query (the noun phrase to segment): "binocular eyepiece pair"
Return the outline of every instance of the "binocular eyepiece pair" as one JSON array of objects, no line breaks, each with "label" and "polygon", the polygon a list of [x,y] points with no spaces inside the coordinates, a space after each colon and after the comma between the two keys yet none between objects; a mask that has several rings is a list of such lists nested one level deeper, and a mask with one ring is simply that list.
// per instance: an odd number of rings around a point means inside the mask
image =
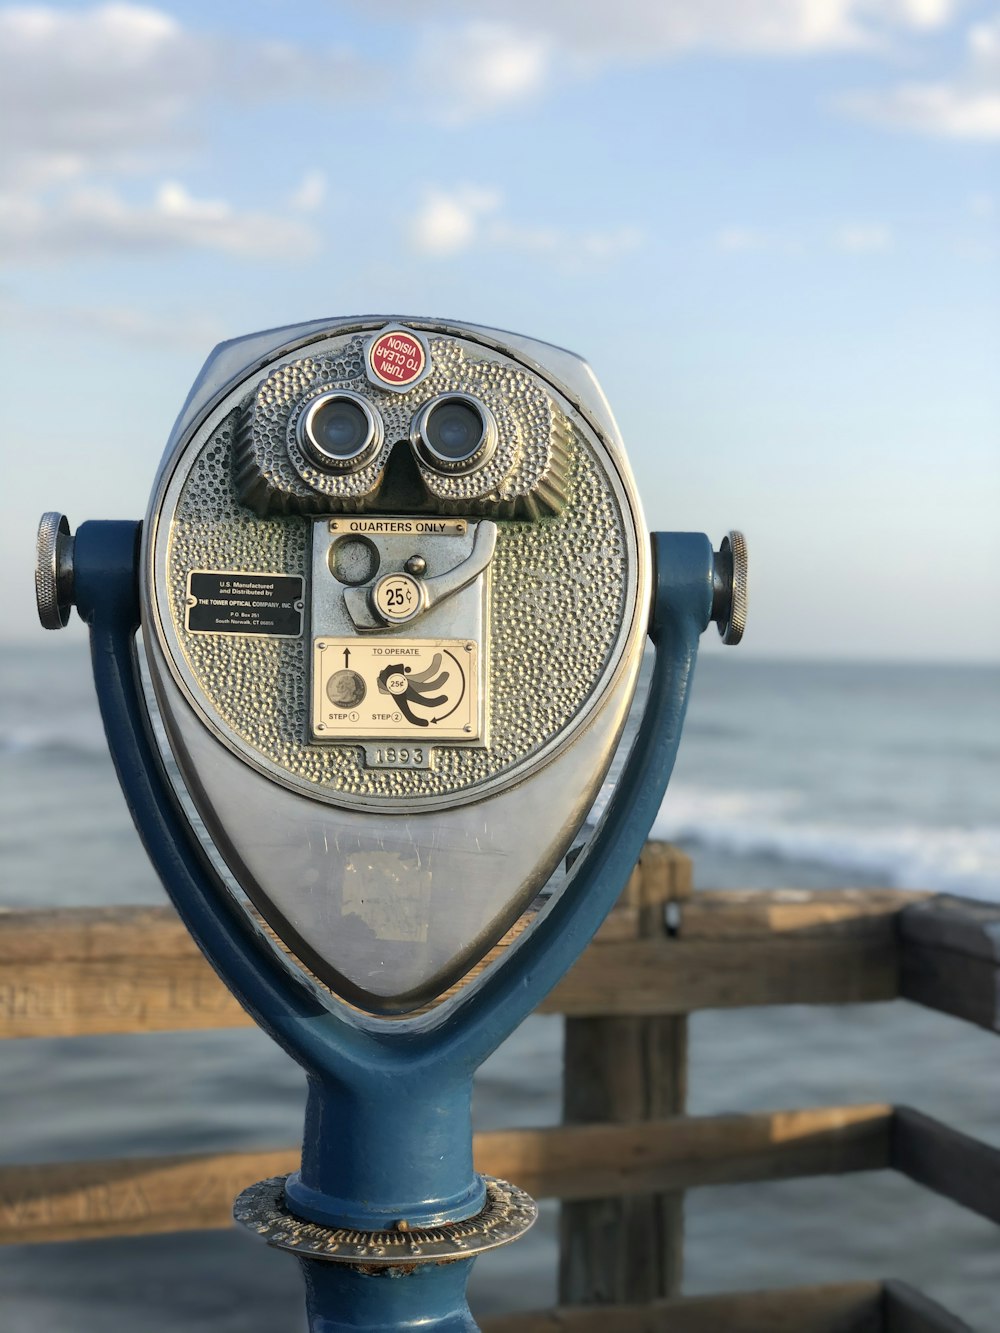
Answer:
[{"label": "binocular eyepiece pair", "polygon": [[[355,473],[380,453],[385,439],[385,424],[378,410],[357,394],[344,390],[328,390],[313,397],[297,419],[296,438],[299,446],[315,467],[335,473]],[[443,393],[423,406],[413,421],[408,439],[417,459],[426,468],[446,474],[468,474],[488,463],[496,449],[497,425],[490,408],[469,394]]]},{"label": "binocular eyepiece pair", "polygon": [[456,514],[531,521],[559,513],[566,505],[574,430],[558,400],[538,376],[463,339],[446,338],[416,326],[388,325],[370,334],[363,329],[321,344],[291,361],[279,361],[235,414],[233,468],[238,501],[263,518],[275,515],[379,512]]}]

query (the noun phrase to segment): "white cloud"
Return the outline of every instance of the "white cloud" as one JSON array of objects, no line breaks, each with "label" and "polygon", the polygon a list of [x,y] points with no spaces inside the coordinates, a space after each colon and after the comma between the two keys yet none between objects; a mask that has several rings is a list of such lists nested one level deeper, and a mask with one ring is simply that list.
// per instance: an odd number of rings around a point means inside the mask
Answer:
[{"label": "white cloud", "polygon": [[761,231],[744,226],[728,226],[719,231],[716,238],[717,245],[724,251],[734,253],[758,250],[765,248],[769,245],[771,238]]},{"label": "white cloud", "polygon": [[[245,255],[289,256],[315,250],[316,235],[300,221],[277,216],[270,209],[239,212],[222,201],[197,199],[175,184],[161,184],[151,204],[135,204],[116,182],[127,176],[160,178],[191,154],[216,99],[247,103],[302,94],[348,98],[364,95],[364,66],[349,53],[189,31],[163,10],[138,4],[111,3],[72,12],[41,4],[0,8],[0,117],[5,131],[0,142],[0,237],[6,257],[36,260],[112,250],[116,253],[198,247]],[[286,206],[304,213],[320,206],[326,184],[319,172],[310,172]]]},{"label": "white cloud", "polygon": [[759,253],[764,252],[791,257],[817,251],[832,249],[849,254],[870,254],[888,251],[893,243],[892,231],[886,224],[867,222],[840,225],[826,232],[803,233],[796,229],[767,230],[743,225],[734,225],[723,228],[714,237],[718,249],[731,254]]},{"label": "white cloud", "polygon": [[[418,14],[436,21],[420,36],[415,81],[421,97],[449,120],[458,121],[503,107],[528,102],[546,88],[613,63],[662,61],[698,51],[793,57],[848,50],[884,48],[901,34],[939,29],[951,21],[970,0],[616,0],[612,8],[605,0],[478,0],[473,21],[467,0],[425,0]],[[412,23],[415,10],[409,0],[381,0],[379,14]]]},{"label": "white cloud", "polygon": [[970,214],[977,219],[990,219],[996,211],[996,203],[995,198],[991,193],[984,191],[978,191],[971,194],[967,201],[967,207]]},{"label": "white cloud", "polygon": [[483,241],[493,247],[530,253],[555,255],[572,263],[613,259],[636,249],[643,243],[644,235],[639,227],[624,225],[605,231],[589,231],[574,233],[552,226],[524,226],[499,218],[484,229]]},{"label": "white cloud", "polygon": [[1000,139],[1000,90],[994,92],[941,83],[902,85],[885,94],[870,94],[858,95],[845,100],[845,106],[864,116],[892,127],[942,137],[989,140]]},{"label": "white cloud", "polygon": [[979,140],[1000,140],[1000,18],[974,25],[968,33],[966,65],[952,79],[903,83],[885,92],[855,93],[844,99],[842,105],[856,114],[894,128],[940,137]]},{"label": "white cloud", "polygon": [[[601,59],[617,56],[663,56],[696,49],[792,53],[838,49],[875,44],[896,30],[926,30],[946,25],[964,8],[968,0],[616,0],[612,10],[604,0],[477,0],[476,23],[504,23],[520,32],[548,38],[555,53]],[[426,0],[419,11],[463,20],[469,15],[467,0]],[[409,0],[384,0],[380,7],[403,21],[414,12]]]},{"label": "white cloud", "polygon": [[496,191],[466,185],[449,192],[435,189],[426,191],[423,203],[416,215],[411,234],[411,241],[415,249],[428,255],[441,256],[453,254],[469,248],[480,238],[483,219],[500,205],[500,197]]},{"label": "white cloud", "polygon": [[552,43],[544,34],[519,32],[503,23],[477,21],[457,28],[435,28],[425,33],[419,41],[416,65],[416,82],[422,97],[438,114],[449,120],[460,120],[472,115],[491,111],[505,103],[529,100],[545,86],[552,54]]},{"label": "white cloud", "polygon": [[292,208],[302,212],[313,212],[321,207],[326,198],[328,185],[327,175],[323,170],[314,169],[306,172],[300,184],[293,193],[289,201]]},{"label": "white cloud", "polygon": [[301,49],[289,44],[191,32],[162,10],[136,4],[112,3],[74,12],[38,4],[0,9],[0,117],[6,129],[0,147],[0,180],[28,187],[80,177],[98,171],[149,171],[167,154],[186,152],[199,139],[199,111],[215,97],[257,102],[318,89],[321,96],[356,97],[364,94],[365,72],[362,62],[348,52]]},{"label": "white cloud", "polygon": [[181,313],[162,313],[123,306],[45,306],[21,300],[11,294],[0,292],[0,326],[7,326],[23,332],[29,329],[48,335],[65,335],[67,331],[79,330],[91,338],[97,336],[116,342],[141,343],[146,346],[180,349],[202,354],[223,339],[228,331],[219,320],[200,311]]},{"label": "white cloud", "polygon": [[258,212],[237,212],[222,200],[198,200],[176,182],[165,182],[149,204],[132,204],[111,188],[76,187],[51,200],[9,192],[0,196],[0,250],[8,262],[72,257],[110,251],[118,255],[168,251],[188,247],[216,250],[243,256],[297,257],[316,250],[316,234],[302,223]]},{"label": "white cloud", "polygon": [[873,16],[882,16],[903,26],[911,26],[918,29],[932,29],[945,26],[952,21],[964,6],[964,2],[953,0],[873,0],[866,7]]},{"label": "white cloud", "polygon": [[848,253],[859,254],[882,252],[889,250],[892,244],[892,232],[887,226],[880,224],[849,224],[836,229],[833,234],[833,243],[835,248]]},{"label": "white cloud", "polygon": [[740,224],[722,227],[715,235],[715,245],[724,252],[735,255],[766,252],[791,257],[799,256],[807,249],[797,230],[784,228],[768,229]]},{"label": "white cloud", "polygon": [[640,246],[645,238],[639,228],[625,225],[606,231],[593,230],[577,232],[549,225],[525,225],[511,221],[502,214],[502,197],[498,191],[479,186],[463,185],[451,190],[432,189],[427,192],[409,237],[414,248],[427,255],[445,257],[475,248],[552,255],[564,267],[575,267],[586,263],[613,259]]},{"label": "white cloud", "polygon": [[602,232],[593,231],[583,233],[579,239],[579,249],[582,256],[597,260],[610,259],[637,249],[645,242],[645,236],[641,229],[635,226],[623,225],[610,231]]},{"label": "white cloud", "polygon": [[135,153],[172,140],[191,75],[182,73],[184,37],[172,19],[156,11],[127,6],[111,6],[79,14],[67,14],[39,6],[0,10],[0,114],[7,128],[0,154],[0,175],[19,184],[37,185],[79,176],[93,167],[124,166]]}]

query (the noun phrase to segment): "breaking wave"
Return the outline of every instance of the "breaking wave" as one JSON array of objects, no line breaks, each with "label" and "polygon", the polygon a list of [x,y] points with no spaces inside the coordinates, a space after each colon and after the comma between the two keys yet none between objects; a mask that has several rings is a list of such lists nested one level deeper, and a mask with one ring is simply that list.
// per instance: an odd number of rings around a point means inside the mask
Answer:
[{"label": "breaking wave", "polygon": [[792,793],[718,791],[681,785],[671,788],[652,830],[654,837],[689,843],[740,856],[764,856],[783,861],[806,861],[844,870],[854,875],[871,876],[894,887],[952,893],[971,897],[1000,900],[1000,827],[923,826],[911,823],[864,826],[802,819],[797,798]]}]

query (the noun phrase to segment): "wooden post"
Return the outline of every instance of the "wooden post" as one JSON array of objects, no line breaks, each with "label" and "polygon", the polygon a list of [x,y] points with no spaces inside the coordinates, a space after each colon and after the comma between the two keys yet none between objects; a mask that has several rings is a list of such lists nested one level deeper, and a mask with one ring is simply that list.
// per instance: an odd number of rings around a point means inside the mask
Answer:
[{"label": "wooden post", "polygon": [[[680,1115],[685,1111],[687,1076],[687,1016],[567,1018],[565,1025],[563,1110],[566,1122],[634,1122]],[[683,1193],[676,1192],[627,1198],[574,1201],[562,1205],[559,1286],[561,1303],[594,1304],[649,1301],[679,1293],[683,1261]],[[667,933],[667,904],[688,898],[691,891],[691,860],[667,844],[650,842],[646,846],[617,906],[597,939],[647,938]]]}]

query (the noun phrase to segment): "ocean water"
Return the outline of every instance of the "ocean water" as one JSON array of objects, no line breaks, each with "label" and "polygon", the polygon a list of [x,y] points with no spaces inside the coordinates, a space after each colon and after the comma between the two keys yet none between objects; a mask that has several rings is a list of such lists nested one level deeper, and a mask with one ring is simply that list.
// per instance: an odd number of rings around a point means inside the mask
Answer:
[{"label": "ocean water", "polygon": [[[766,663],[733,653],[701,660],[676,774],[654,830],[691,852],[698,887],[893,886],[937,890],[1000,901],[1000,672],[974,667]],[[303,1081],[297,1068],[257,1031],[0,1043],[0,1134],[6,1163],[268,1147],[296,1142],[301,1128]],[[1000,1328],[1000,1231],[888,1172],[859,1176],[691,1191],[687,1199],[686,1289],[694,1292],[896,1275],[921,1286],[984,1332]],[[83,643],[67,634],[0,651],[0,907],[160,903],[165,899],[133,832],[105,750]],[[698,1014],[692,1018],[690,1112],[697,1114],[871,1100],[907,1102],[1000,1145],[1000,1039],[902,1002],[826,1009],[797,1007]],[[235,1231],[0,1250],[0,1330],[19,1333],[50,1324],[81,1332],[302,1333],[300,1280],[294,1261]],[[560,1019],[532,1017],[484,1067],[478,1083],[476,1117],[480,1128],[554,1123],[559,1119]],[[474,1306],[480,1313],[545,1306],[555,1301],[555,1205],[546,1204],[539,1225],[521,1243],[480,1259],[474,1280]]]}]

